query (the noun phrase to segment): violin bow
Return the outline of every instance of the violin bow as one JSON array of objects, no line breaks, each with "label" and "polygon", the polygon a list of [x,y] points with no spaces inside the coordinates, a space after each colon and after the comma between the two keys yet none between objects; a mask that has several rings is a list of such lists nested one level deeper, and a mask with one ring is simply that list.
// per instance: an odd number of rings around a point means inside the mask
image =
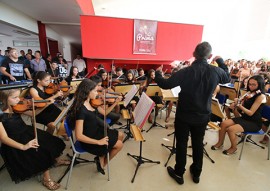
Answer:
[{"label": "violin bow", "polygon": [[[32,115],[32,121],[34,130],[34,134],[35,138],[37,141],[38,144],[37,128],[36,127],[36,118],[35,107],[35,103],[34,105],[35,101],[33,97],[32,100],[32,113],[33,117]],[[38,149],[35,150],[38,151]]]},{"label": "violin bow", "polygon": [[[104,120],[103,118],[104,126],[104,137],[108,136],[107,130],[106,115],[107,117],[106,112],[106,91],[104,91]],[[107,163],[108,179],[109,182],[110,178],[110,173],[109,162],[110,158],[109,160],[110,155],[108,151],[107,154]],[[107,151],[108,149],[108,144],[107,146]],[[109,144],[109,141],[108,142]]]}]

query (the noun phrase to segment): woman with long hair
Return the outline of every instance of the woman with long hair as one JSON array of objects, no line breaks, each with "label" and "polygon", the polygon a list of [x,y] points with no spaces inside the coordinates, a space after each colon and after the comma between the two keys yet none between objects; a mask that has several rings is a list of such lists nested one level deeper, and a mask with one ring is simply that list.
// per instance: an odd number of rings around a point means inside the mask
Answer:
[{"label": "woman with long hair", "polygon": [[97,84],[89,79],[84,79],[79,85],[75,93],[74,98],[74,102],[71,108],[68,118],[71,126],[75,130],[75,134],[76,138],[81,144],[84,149],[88,152],[92,154],[96,155],[95,160],[97,167],[97,169],[100,173],[105,174],[104,168],[107,164],[107,160],[106,155],[108,151],[110,155],[110,160],[122,149],[123,145],[122,141],[124,136],[123,137],[123,133],[119,132],[116,130],[112,130],[104,127],[103,120],[98,117],[98,109],[101,107],[96,108],[91,105],[91,100],[96,99],[97,95]]},{"label": "woman with long hair", "polygon": [[228,134],[231,144],[229,149],[223,151],[223,154],[228,155],[236,153],[237,149],[237,138],[236,133],[240,133],[245,131],[254,132],[258,131],[262,128],[261,112],[263,105],[264,100],[265,102],[264,87],[264,80],[261,76],[257,75],[249,78],[247,88],[247,94],[240,100],[236,97],[234,103],[231,107],[240,111],[241,116],[226,120],[221,123],[221,129],[219,132],[219,139],[217,143],[210,148],[213,150],[217,150],[222,148],[224,141],[226,133]]}]

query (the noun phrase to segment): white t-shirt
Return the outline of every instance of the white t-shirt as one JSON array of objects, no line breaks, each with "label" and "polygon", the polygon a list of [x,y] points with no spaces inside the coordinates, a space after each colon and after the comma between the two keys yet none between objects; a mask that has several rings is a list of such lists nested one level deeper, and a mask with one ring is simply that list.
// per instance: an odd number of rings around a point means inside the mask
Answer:
[{"label": "white t-shirt", "polygon": [[82,72],[85,67],[86,69],[86,65],[84,60],[82,59],[78,59],[76,58],[73,62],[73,66],[76,66],[77,67],[79,72]]}]

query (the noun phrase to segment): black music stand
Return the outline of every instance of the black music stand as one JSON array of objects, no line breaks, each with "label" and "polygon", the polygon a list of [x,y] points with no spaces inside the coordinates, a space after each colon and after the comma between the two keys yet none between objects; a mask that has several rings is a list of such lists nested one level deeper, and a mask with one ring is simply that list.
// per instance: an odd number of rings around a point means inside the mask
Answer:
[{"label": "black music stand", "polygon": [[[134,110],[135,124],[137,120],[141,124],[136,124],[140,127],[143,127],[144,124],[146,119],[147,119],[150,114],[151,111],[154,106],[154,104],[152,100],[144,93],[143,93],[139,102]],[[142,143],[145,141],[141,133],[141,128],[139,128],[135,125],[131,125],[131,131],[135,140],[140,142],[140,147],[139,156],[133,155],[129,153],[127,153],[127,155],[132,157],[133,158],[137,161],[137,164],[135,172],[133,177],[131,181],[133,183],[134,181],[138,170],[141,165],[142,164],[147,163],[151,163],[160,164],[160,161],[155,161],[142,157]],[[136,108],[138,112],[139,111],[137,115],[136,114]],[[144,119],[141,121],[139,120]],[[145,109],[145,110],[143,109],[144,107]]]},{"label": "black music stand", "polygon": [[[161,91],[158,85],[152,85],[150,84],[147,88],[146,93],[149,97],[152,96],[157,96],[161,97],[162,95]],[[165,128],[167,127],[163,126],[157,122],[156,121],[157,116],[156,113],[154,115],[154,120],[152,124],[148,130],[145,132],[149,132],[153,127],[158,127]],[[158,107],[158,106],[159,105],[155,104],[155,113],[156,111]]]},{"label": "black music stand", "polygon": [[[161,146],[165,147],[166,148],[170,151],[170,154],[165,164],[163,165],[166,167],[169,161],[174,154],[176,154],[176,145],[175,147],[176,141],[175,132],[173,132],[167,135],[168,136],[174,135],[173,140],[173,144],[172,146],[168,146],[162,143]],[[192,157],[192,155],[188,154],[187,155],[187,156]]]}]

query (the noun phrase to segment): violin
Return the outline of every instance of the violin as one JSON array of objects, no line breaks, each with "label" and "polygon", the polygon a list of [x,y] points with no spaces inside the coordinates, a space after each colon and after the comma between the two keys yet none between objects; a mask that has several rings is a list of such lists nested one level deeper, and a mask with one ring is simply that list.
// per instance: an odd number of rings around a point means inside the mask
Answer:
[{"label": "violin", "polygon": [[69,85],[68,84],[65,80],[62,80],[58,85],[51,82],[45,89],[45,92],[50,95],[55,93],[56,92],[60,90],[64,92],[67,92],[71,86]]},{"label": "violin", "polygon": [[258,94],[261,94],[261,92],[262,91],[258,90],[254,92],[249,92],[245,93],[242,97],[238,99],[236,106],[238,105],[243,101],[245,101],[253,97]]},{"label": "violin", "polygon": [[[101,94],[102,94],[101,91],[97,93],[100,94],[95,98],[97,99],[91,99],[91,101],[90,101],[92,106],[96,108],[102,105],[104,105],[104,100]],[[106,103],[110,104],[114,103],[116,98],[118,98],[118,96],[116,96],[106,95],[105,99]]]},{"label": "violin", "polygon": [[[18,113],[22,113],[28,110],[32,109],[33,105],[32,100],[27,99],[23,98],[20,98],[20,101],[17,103],[18,104],[12,107],[14,112]],[[35,106],[39,108],[45,107],[48,104],[45,102],[50,102],[50,100],[43,100],[42,98],[38,97],[36,98],[34,98],[34,106]]]}]

